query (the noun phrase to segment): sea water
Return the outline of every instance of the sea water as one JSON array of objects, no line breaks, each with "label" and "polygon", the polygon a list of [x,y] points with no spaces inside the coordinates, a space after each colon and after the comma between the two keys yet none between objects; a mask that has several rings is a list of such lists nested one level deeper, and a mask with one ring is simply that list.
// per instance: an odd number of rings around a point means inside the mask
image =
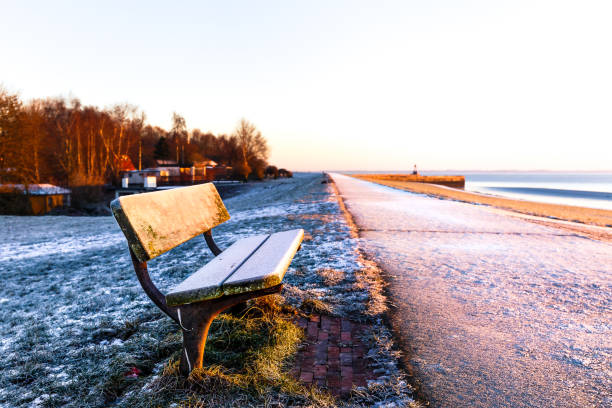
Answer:
[{"label": "sea water", "polygon": [[589,172],[572,173],[550,172],[467,172],[423,172],[424,175],[451,174],[461,174],[465,176],[466,180],[465,190],[511,198],[542,202],[612,210],[612,172],[593,173]]}]

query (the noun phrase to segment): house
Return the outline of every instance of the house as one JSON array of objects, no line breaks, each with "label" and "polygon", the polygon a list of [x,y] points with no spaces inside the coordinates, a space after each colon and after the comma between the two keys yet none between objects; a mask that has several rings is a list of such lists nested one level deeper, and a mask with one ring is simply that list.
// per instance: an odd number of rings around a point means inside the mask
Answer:
[{"label": "house", "polygon": [[194,163],[194,167],[200,168],[205,167],[203,168],[210,167],[214,167],[218,166],[218,163],[214,161],[209,159],[205,159],[205,160],[197,162]]},{"label": "house", "polygon": [[22,184],[0,184],[0,212],[6,214],[39,215],[45,214],[55,208],[62,207],[70,206],[70,190],[50,184],[31,184],[26,186]]},{"label": "house", "polygon": [[122,177],[122,188],[128,188],[132,186],[138,186],[148,188],[153,188],[157,185],[156,181],[160,178],[161,173],[161,169],[146,169],[142,170],[135,170],[127,171],[123,172]]},{"label": "house", "polygon": [[206,174],[205,169],[200,168],[196,170],[195,166],[186,167],[172,160],[164,160],[158,159],[156,161],[157,167],[153,170],[158,170],[159,172],[157,179],[157,185],[183,185],[196,184],[205,180],[205,176]]},{"label": "house", "polygon": [[232,166],[219,165],[214,167],[207,167],[207,179],[211,181],[214,180],[227,180],[231,179],[232,173]]}]

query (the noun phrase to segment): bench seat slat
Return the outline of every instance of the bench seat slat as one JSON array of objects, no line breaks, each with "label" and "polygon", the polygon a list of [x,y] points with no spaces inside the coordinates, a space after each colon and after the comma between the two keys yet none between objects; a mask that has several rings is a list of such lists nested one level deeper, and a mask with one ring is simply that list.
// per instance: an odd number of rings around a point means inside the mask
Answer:
[{"label": "bench seat slat", "polygon": [[253,291],[270,287],[280,284],[291,262],[301,243],[304,233],[302,229],[298,229],[272,234],[245,263],[224,282],[223,287],[224,294],[228,295]]},{"label": "bench seat slat", "polygon": [[241,263],[255,251],[269,235],[258,235],[242,239],[236,242],[173,289],[166,296],[166,301],[168,305],[173,306],[209,299],[217,298],[223,295],[222,284],[227,277],[239,267]]},{"label": "bench seat slat", "polygon": [[207,264],[172,290],[166,296],[166,301],[169,306],[177,306],[228,295],[248,292],[266,288],[280,284],[291,261],[298,249],[303,238],[303,229],[298,229],[266,235],[253,236],[236,242]]}]

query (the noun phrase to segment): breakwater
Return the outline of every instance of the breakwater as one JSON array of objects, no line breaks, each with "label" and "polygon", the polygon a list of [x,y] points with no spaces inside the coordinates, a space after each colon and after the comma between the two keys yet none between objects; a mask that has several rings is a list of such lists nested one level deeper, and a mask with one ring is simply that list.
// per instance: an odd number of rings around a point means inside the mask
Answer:
[{"label": "breakwater", "polygon": [[454,188],[458,188],[463,189],[465,186],[465,176],[425,176],[418,174],[352,174],[351,176],[365,179],[383,181],[417,182],[418,183],[436,184]]}]

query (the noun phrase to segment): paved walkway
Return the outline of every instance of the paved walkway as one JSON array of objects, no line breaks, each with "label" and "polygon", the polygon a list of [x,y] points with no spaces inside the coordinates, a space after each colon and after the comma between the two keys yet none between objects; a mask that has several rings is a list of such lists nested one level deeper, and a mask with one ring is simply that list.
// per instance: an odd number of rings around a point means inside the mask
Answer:
[{"label": "paved walkway", "polygon": [[389,275],[391,301],[395,304],[393,324],[401,336],[406,357],[425,394],[435,407],[612,407],[612,245],[574,235],[570,232],[536,224],[492,211],[487,207],[433,198],[392,189],[337,174],[331,174],[360,231],[363,247]]}]

